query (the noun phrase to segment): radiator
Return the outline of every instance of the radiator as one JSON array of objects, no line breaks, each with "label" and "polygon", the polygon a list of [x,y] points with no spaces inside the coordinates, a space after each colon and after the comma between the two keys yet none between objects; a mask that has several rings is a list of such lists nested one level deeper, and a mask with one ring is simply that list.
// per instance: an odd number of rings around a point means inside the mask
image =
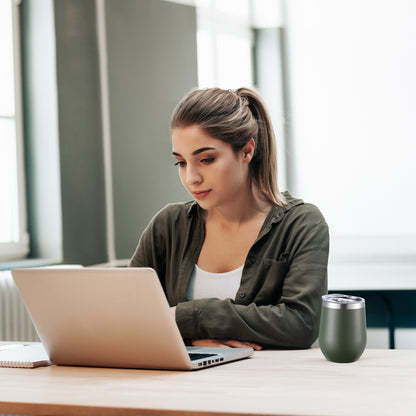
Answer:
[{"label": "radiator", "polygon": [[34,327],[12,278],[10,271],[0,271],[0,341],[23,341],[27,342],[34,341],[39,341],[36,331]]}]

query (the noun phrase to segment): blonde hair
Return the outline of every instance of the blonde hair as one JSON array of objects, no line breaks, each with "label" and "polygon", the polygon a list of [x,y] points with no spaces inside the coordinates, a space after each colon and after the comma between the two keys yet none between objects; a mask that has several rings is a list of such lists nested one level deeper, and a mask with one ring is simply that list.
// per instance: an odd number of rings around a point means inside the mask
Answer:
[{"label": "blonde hair", "polygon": [[215,138],[230,144],[236,154],[242,149],[252,137],[255,142],[255,149],[253,157],[249,165],[249,174],[250,180],[257,188],[264,199],[268,201],[282,206],[286,204],[286,198],[279,192],[277,184],[277,162],[275,137],[268,112],[259,94],[251,88],[240,88],[234,91],[217,88],[194,89],[180,101],[173,113],[171,121],[171,128],[182,128],[197,125],[206,133]]}]

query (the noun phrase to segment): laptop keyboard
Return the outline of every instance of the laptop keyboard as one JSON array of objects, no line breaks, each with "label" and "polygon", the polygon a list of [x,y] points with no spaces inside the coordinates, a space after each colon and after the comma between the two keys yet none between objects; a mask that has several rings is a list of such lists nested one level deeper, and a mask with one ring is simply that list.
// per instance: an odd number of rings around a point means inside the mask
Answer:
[{"label": "laptop keyboard", "polygon": [[188,353],[191,360],[192,361],[196,360],[211,357],[216,356],[219,354],[201,353]]}]

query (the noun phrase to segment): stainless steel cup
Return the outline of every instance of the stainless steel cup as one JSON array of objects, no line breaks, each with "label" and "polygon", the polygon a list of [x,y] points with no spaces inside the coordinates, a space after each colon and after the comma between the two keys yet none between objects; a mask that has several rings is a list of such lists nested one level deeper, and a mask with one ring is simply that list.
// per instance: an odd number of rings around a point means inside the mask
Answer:
[{"label": "stainless steel cup", "polygon": [[322,297],[322,306],[319,337],[319,345],[322,352],[326,358],[330,361],[341,363],[346,363],[358,360],[361,356],[366,346],[367,338],[365,307],[365,302],[364,298],[340,294],[330,294]]}]

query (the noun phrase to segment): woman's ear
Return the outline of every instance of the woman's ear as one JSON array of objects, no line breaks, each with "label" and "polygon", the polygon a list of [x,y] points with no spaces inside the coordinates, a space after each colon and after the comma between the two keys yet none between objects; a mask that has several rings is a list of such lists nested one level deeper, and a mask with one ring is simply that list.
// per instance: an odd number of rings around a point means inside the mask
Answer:
[{"label": "woman's ear", "polygon": [[254,155],[255,147],[255,142],[253,138],[251,138],[242,149],[243,160],[247,162],[248,163],[250,162]]}]

